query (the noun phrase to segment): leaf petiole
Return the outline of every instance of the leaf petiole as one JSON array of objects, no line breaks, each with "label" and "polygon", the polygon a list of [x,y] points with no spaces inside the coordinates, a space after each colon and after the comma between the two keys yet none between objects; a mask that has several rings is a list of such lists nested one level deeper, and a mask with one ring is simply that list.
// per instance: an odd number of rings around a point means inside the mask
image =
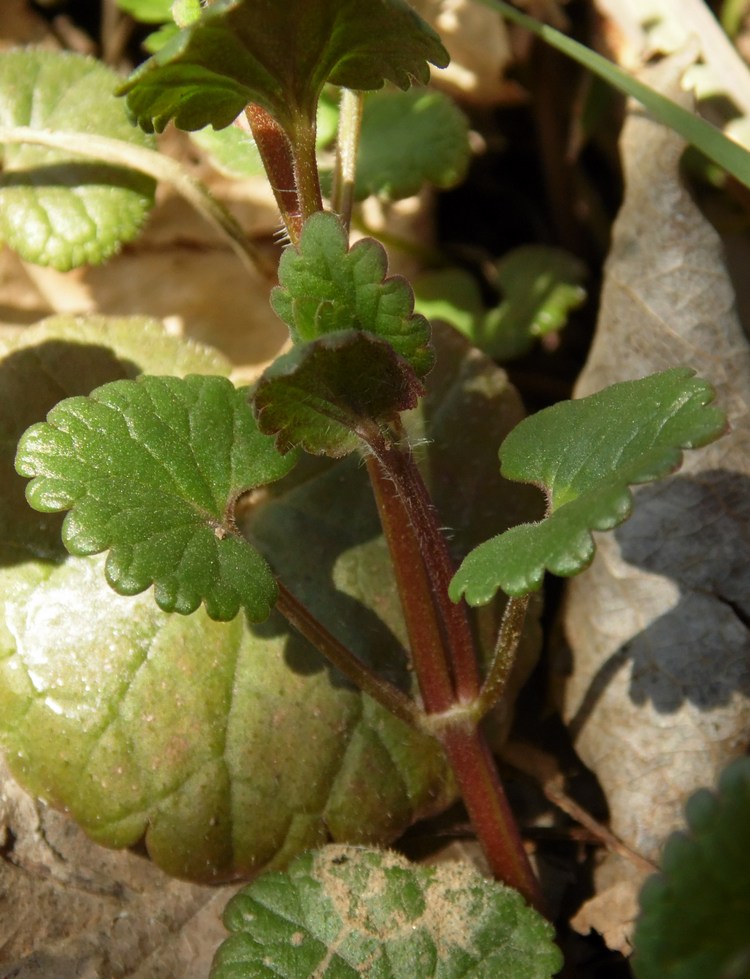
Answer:
[{"label": "leaf petiole", "polygon": [[325,627],[288,589],[282,582],[277,580],[279,592],[275,608],[284,616],[291,626],[312,644],[327,660],[360,689],[401,720],[413,727],[420,727],[423,715],[415,702],[396,686],[369,668],[365,663],[328,631]]},{"label": "leaf petiole", "polygon": [[356,161],[359,143],[363,110],[363,93],[342,88],[340,107],[337,149],[331,197],[331,207],[340,217],[348,232],[350,228],[355,191]]}]

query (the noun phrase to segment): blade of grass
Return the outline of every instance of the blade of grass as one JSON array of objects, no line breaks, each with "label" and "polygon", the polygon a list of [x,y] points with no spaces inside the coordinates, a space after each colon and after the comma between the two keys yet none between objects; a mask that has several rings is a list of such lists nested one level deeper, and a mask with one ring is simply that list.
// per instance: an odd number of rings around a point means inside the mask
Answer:
[{"label": "blade of grass", "polygon": [[741,183],[750,188],[750,153],[711,125],[629,75],[612,62],[558,31],[527,16],[501,0],[476,0],[481,4],[497,12],[512,22],[525,29],[580,64],[619,91],[641,103],[656,120],[668,126]]}]

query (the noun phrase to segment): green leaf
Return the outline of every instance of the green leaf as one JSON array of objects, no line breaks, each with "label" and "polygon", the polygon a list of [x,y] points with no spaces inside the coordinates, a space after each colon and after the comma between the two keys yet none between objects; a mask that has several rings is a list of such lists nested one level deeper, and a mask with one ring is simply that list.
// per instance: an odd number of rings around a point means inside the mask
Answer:
[{"label": "green leaf", "polygon": [[138,364],[146,349],[154,370],[182,375],[197,371],[227,375],[231,365],[216,351],[167,335],[161,322],[141,317],[57,316],[25,328],[14,342],[0,340],[0,514],[0,563],[43,558],[59,562],[65,555],[60,539],[61,517],[40,514],[29,507],[24,492],[27,482],[15,472],[14,462],[18,441],[25,430],[42,419],[64,397],[86,395],[94,388],[114,379],[133,379],[140,371]]},{"label": "green leaf", "polygon": [[683,449],[698,447],[718,438],[727,428],[723,411],[712,405],[714,390],[687,368],[676,368],[639,380],[620,383],[579,401],[562,402],[523,421],[505,440],[500,450],[501,473],[509,479],[541,486],[547,497],[547,515],[540,523],[520,525],[480,545],[466,558],[451,582],[451,598],[457,602],[463,594],[471,605],[486,604],[499,588],[516,597],[540,588],[545,570],[564,576],[573,576],[586,568],[593,558],[595,548],[591,531],[613,529],[630,515],[633,500],[628,486],[660,479],[680,466]]},{"label": "green leaf", "polygon": [[171,20],[171,11],[173,0],[116,0],[117,5],[120,9],[129,14],[135,19],[145,23],[163,23]]},{"label": "green leaf", "polygon": [[584,265],[571,254],[561,249],[538,245],[517,247],[498,262],[498,283],[504,298],[500,305],[486,315],[474,340],[477,346],[489,355],[502,362],[528,353],[536,339],[559,330],[565,325],[569,313],[585,301],[586,293],[581,284],[587,274]]},{"label": "green leaf", "polygon": [[261,431],[275,435],[278,451],[285,452],[298,446],[313,454],[339,458],[356,449],[372,430],[384,428],[402,411],[415,407],[424,390],[408,363],[396,354],[389,344],[369,334],[353,330],[328,334],[317,340],[294,347],[290,352],[277,358],[260,379],[253,398]]},{"label": "green leaf", "polygon": [[448,268],[426,272],[418,276],[413,283],[415,299],[415,309],[430,320],[440,320],[448,323],[478,346],[475,342],[475,337],[481,332],[481,328],[486,312],[479,286],[475,277],[461,268]]},{"label": "green leaf", "polygon": [[272,291],[271,302],[275,311],[288,326],[294,343],[311,341],[332,332],[355,329],[369,332],[388,342],[399,355],[409,362],[417,376],[424,377],[434,364],[434,355],[429,343],[429,325],[423,316],[413,313],[413,295],[407,281],[401,276],[387,276],[387,256],[382,246],[372,238],[361,239],[349,249],[343,226],[335,215],[321,212],[313,215],[305,224],[298,248],[289,247],[283,254],[279,268],[279,286]]},{"label": "green leaf", "polygon": [[[2,148],[2,168],[0,172],[0,237],[26,260],[65,271],[78,265],[101,263],[137,235],[153,203],[154,180],[134,171],[26,143],[6,143]],[[10,51],[0,55],[0,128],[27,127],[71,133],[90,133],[126,141],[140,147],[151,146],[153,141],[133,126],[113,90],[121,79],[98,61],[77,55],[41,50]]]},{"label": "green leaf", "polygon": [[747,979],[750,975],[750,931],[748,927],[748,896],[750,892],[750,759],[743,758],[734,762],[722,773],[717,794],[705,789],[693,794],[686,806],[687,831],[672,835],[665,846],[661,873],[646,882],[640,896],[641,910],[635,933],[634,975],[639,979]]},{"label": "green leaf", "polygon": [[212,965],[211,979],[249,979],[258,975],[302,979],[313,975],[330,979],[355,979],[364,975],[386,979],[412,979],[429,976],[435,979],[476,979],[502,976],[506,979],[547,979],[562,967],[562,956],[553,941],[553,928],[512,889],[482,877],[465,863],[443,864],[437,867],[415,866],[394,852],[335,846],[298,857],[285,873],[266,874],[231,899],[223,918],[232,935],[221,946]]},{"label": "green leaf", "polygon": [[289,0],[282,5],[274,0],[218,0],[204,11],[200,20],[185,30],[136,71],[122,88],[131,111],[144,129],[161,131],[171,119],[181,129],[194,130],[210,124],[219,129],[229,124],[251,101],[262,105],[290,132],[301,118],[313,124],[318,97],[326,81],[352,89],[375,90],[389,80],[405,90],[414,79],[425,83],[429,77],[428,62],[444,68],[449,59],[435,32],[402,0],[381,0],[376,4],[353,0]]},{"label": "green leaf", "polygon": [[106,566],[107,581],[122,595],[135,595],[154,584],[156,602],[163,610],[191,614],[203,601],[210,617],[222,620],[232,619],[242,606],[252,621],[265,620],[276,598],[276,584],[264,559],[237,531],[234,520],[235,503],[243,492],[282,477],[294,464],[294,456],[284,459],[273,449],[272,440],[258,432],[244,391],[235,389],[226,378],[192,375],[184,379],[145,376],[136,381],[116,381],[95,390],[88,398],[65,399],[48,414],[48,421],[31,427],[19,443],[16,465],[19,474],[33,478],[26,491],[30,505],[43,512],[71,509],[63,525],[63,541],[71,554],[88,555],[110,550]]},{"label": "green leaf", "polygon": [[[144,320],[60,317],[27,329],[0,362],[0,452],[13,481],[13,505],[0,515],[0,744],[16,778],[31,792],[70,813],[91,837],[108,846],[144,845],[157,865],[172,875],[209,882],[253,876],[266,865],[281,867],[301,850],[329,840],[387,844],[417,819],[438,813],[455,799],[455,788],[438,742],[405,726],[347,684],[275,614],[255,628],[241,615],[229,622],[211,621],[202,608],[189,617],[161,613],[148,592],[128,599],[116,595],[104,581],[102,557],[76,558],[59,553],[59,520],[30,511],[17,487],[26,483],[11,470],[18,436],[65,394],[88,393],[87,384],[134,376],[144,368],[160,372],[229,371],[221,356],[164,334],[162,325]],[[276,483],[263,493],[263,504],[240,506],[238,515],[252,534],[314,614],[333,625],[340,640],[404,688],[410,683],[402,649],[406,640],[399,602],[369,485],[356,458],[303,479],[292,493]],[[26,515],[41,523],[31,544],[18,526],[17,495]],[[0,507],[4,507],[6,483],[0,478]]]},{"label": "green leaf", "polygon": [[416,309],[429,318],[439,318],[448,322],[470,339],[473,344],[497,361],[502,362],[526,354],[538,338],[561,329],[566,323],[569,313],[585,301],[586,293],[581,284],[585,277],[585,266],[569,252],[548,246],[530,245],[512,250],[497,263],[498,283],[504,295],[503,301],[493,309],[485,310],[475,278],[463,270],[449,269],[425,273],[414,284]]},{"label": "green leaf", "polygon": [[411,90],[406,92],[386,91],[373,94],[365,100],[357,162],[355,196],[360,201],[372,194],[393,200],[405,198],[415,194],[427,183],[445,189],[455,186],[464,178],[469,163],[468,120],[451,99],[436,91]]}]

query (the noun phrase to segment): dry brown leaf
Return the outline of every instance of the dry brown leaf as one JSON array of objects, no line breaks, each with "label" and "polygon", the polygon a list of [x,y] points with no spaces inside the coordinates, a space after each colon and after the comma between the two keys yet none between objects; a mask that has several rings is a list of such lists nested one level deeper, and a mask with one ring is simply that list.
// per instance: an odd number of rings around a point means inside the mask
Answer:
[{"label": "dry brown leaf", "polygon": [[148,861],[127,851],[108,851],[89,841],[68,818],[35,802],[14,783],[1,765],[0,780],[0,975],[24,979],[197,979],[205,979],[216,948],[225,935],[221,921],[222,910],[236,887],[208,888],[170,879]]},{"label": "dry brown leaf", "polygon": [[[732,434],[706,449],[689,454],[679,475],[637,492],[635,515],[614,534],[601,536],[593,569],[569,584],[565,626],[574,664],[562,690],[563,712],[580,755],[598,776],[610,806],[612,829],[623,841],[649,859],[657,860],[666,835],[681,823],[683,802],[696,787],[713,784],[718,769],[747,748],[750,725],[750,481],[750,426],[747,399],[750,388],[750,351],[737,315],[719,237],[698,209],[677,175],[683,141],[633,108],[623,133],[622,152],[626,174],[626,198],[614,228],[596,340],[575,394],[582,397],[611,383],[640,376],[678,364],[688,364],[713,383],[732,423]],[[668,87],[673,98],[679,90],[675,79]]]}]

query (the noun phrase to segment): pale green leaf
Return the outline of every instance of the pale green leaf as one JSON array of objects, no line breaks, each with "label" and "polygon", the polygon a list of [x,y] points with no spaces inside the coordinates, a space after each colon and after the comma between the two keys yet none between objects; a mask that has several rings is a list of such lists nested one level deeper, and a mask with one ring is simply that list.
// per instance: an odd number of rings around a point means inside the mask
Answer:
[{"label": "pale green leaf", "polygon": [[497,979],[548,979],[562,966],[562,957],[553,940],[553,928],[541,915],[526,906],[517,891],[483,877],[467,863],[442,864],[436,867],[413,865],[394,852],[335,846],[299,856],[285,873],[266,874],[231,899],[223,920],[232,934],[217,951],[210,979],[249,979],[264,976],[291,979],[355,979],[364,975],[384,979]]},{"label": "pale green leaf", "polygon": [[116,0],[117,5],[120,9],[129,14],[135,19],[145,23],[159,23],[171,21],[171,11],[173,0]]},{"label": "pale green leaf", "polygon": [[[135,171],[31,144],[9,143],[1,147],[2,167],[0,174],[0,237],[26,260],[64,270],[82,265],[101,263],[137,235],[153,203],[154,180]],[[120,79],[114,72],[93,59],[74,54],[39,50],[14,51],[0,54],[0,128],[26,127],[70,133],[93,133],[147,147],[153,142],[131,123],[121,101],[113,94]]]},{"label": "pale green leaf", "polygon": [[[325,667],[322,658],[275,616],[261,627],[251,628],[243,615],[226,624],[210,620],[202,608],[188,618],[160,612],[149,593],[123,599],[106,586],[102,558],[67,558],[51,545],[60,525],[27,509],[32,519],[44,521],[32,545],[17,527],[18,509],[0,519],[0,742],[16,777],[32,792],[71,813],[91,837],[110,847],[144,843],[155,862],[170,874],[209,882],[254,874],[266,864],[282,865],[300,850],[327,841],[386,842],[398,836],[414,819],[442,810],[455,796],[438,743],[404,726]],[[340,639],[404,686],[409,682],[401,646],[405,639],[396,590],[388,575],[389,560],[366,480],[356,464],[307,483],[263,507],[243,509],[242,516],[252,515],[252,535],[284,570],[291,569],[306,604],[326,621],[336,622]],[[58,318],[23,332],[21,343],[0,361],[4,432],[0,448],[9,472],[18,435],[65,394],[87,393],[86,377],[96,384],[137,374],[144,365],[156,371],[228,370],[222,357],[165,335],[160,325],[136,320]]]},{"label": "pale green leaf", "polygon": [[750,759],[744,758],[734,762],[722,773],[717,794],[703,788],[689,799],[686,808],[687,830],[670,836],[665,847],[660,874],[647,880],[640,897],[641,911],[635,931],[633,968],[636,979],[748,979],[750,975],[750,930],[748,926],[748,896],[750,892]]},{"label": "pale green leaf", "polygon": [[591,531],[613,529],[630,515],[633,501],[629,486],[659,479],[680,467],[683,449],[699,447],[719,437],[727,429],[724,413],[712,404],[714,390],[687,368],[676,368],[639,380],[620,383],[579,401],[561,402],[522,421],[505,440],[500,450],[501,472],[507,479],[535,484],[544,490],[547,500],[547,515],[540,523],[519,525],[479,546],[465,559],[451,583],[451,597],[457,602],[463,594],[471,605],[485,604],[500,589],[516,597],[540,588],[545,570],[570,577],[584,570],[592,560],[595,548]]}]

